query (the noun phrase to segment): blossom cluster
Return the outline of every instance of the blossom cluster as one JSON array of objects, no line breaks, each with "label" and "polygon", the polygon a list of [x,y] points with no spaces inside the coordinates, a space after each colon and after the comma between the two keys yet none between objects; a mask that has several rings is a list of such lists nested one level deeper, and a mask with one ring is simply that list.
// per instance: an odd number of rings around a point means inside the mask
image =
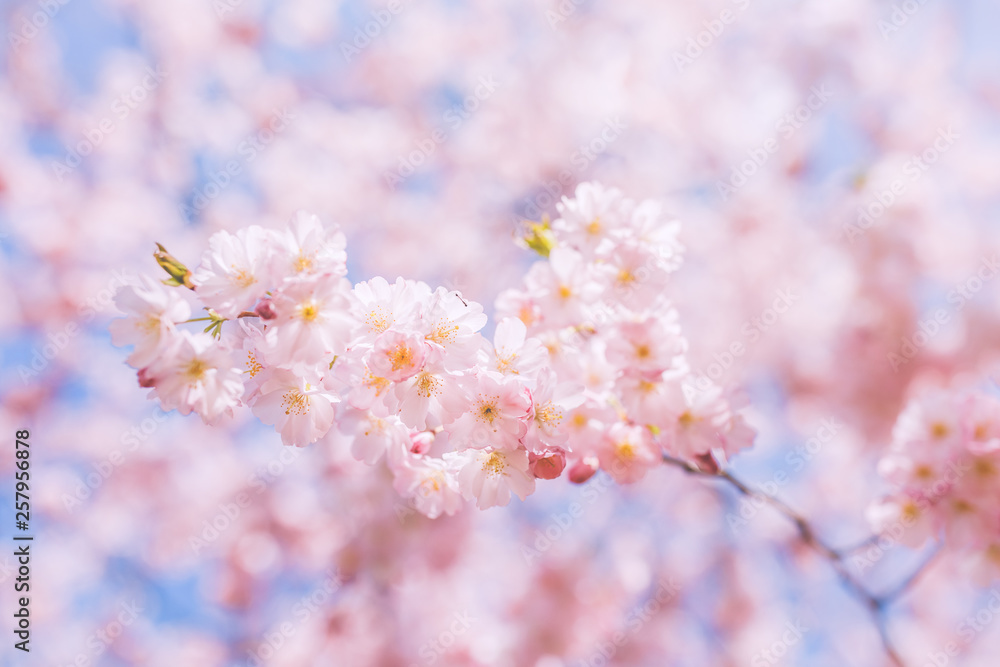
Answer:
[{"label": "blossom cluster", "polygon": [[618,190],[586,182],[578,187],[575,198],[558,204],[559,218],[531,226],[526,243],[548,257],[530,267],[521,288],[503,292],[496,303],[499,314],[518,317],[549,351],[549,364],[559,379],[583,388],[564,418],[572,444],[570,478],[581,482],[601,468],[619,482],[635,481],[660,462],[663,452],[712,467],[753,442],[754,433],[723,388],[713,383],[695,383],[685,355],[688,346],[678,323],[678,314],[667,294],[671,275],[681,265],[683,249],[678,238],[681,224],[666,217],[659,202],[633,202]]},{"label": "blossom cluster", "polygon": [[[115,344],[135,346],[127,361],[164,409],[196,414],[214,424],[245,404],[264,424],[273,425],[286,445],[306,446],[335,431],[358,460],[373,465],[385,460],[397,491],[430,518],[456,512],[468,498],[484,509],[532,494],[537,479],[557,479],[567,468],[570,481],[583,482],[601,467],[620,483],[638,480],[667,453],[713,465],[752,441],[753,434],[719,387],[692,390],[676,311],[664,294],[670,273],[680,265],[679,224],[666,218],[655,202],[636,204],[615,190],[587,183],[559,205],[559,219],[531,224],[524,243],[544,256],[527,271],[523,289],[504,292],[498,301],[500,317],[491,342],[480,333],[487,322],[482,306],[453,291],[398,277],[392,284],[380,276],[352,286],[346,278],[346,237],[335,228],[326,228],[317,217],[300,211],[283,232],[254,227],[213,235],[198,267],[191,271],[161,247],[156,259],[170,276],[165,286],[149,278],[121,290],[116,303],[128,315],[111,325]],[[203,333],[182,330],[181,324],[209,322]],[[192,297],[208,316],[192,318]]]},{"label": "blossom cluster", "polygon": [[931,539],[944,538],[950,548],[979,558],[984,569],[1000,572],[1000,421],[1000,398],[983,392],[956,392],[936,391],[913,401],[901,413],[895,426],[890,450],[879,463],[879,473],[895,487],[892,494],[869,507],[869,517],[876,530],[912,547],[919,547]]}]

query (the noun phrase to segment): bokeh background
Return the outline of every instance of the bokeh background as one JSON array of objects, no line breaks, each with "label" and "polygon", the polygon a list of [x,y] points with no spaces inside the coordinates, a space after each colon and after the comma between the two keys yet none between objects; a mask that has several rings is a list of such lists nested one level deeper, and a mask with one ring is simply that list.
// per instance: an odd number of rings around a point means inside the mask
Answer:
[{"label": "bokeh background", "polygon": [[[523,503],[431,521],[406,510],[382,471],[354,463],[332,437],[302,451],[282,448],[279,437],[245,413],[225,430],[161,411],[147,399],[107,333],[115,288],[140,272],[155,275],[154,241],[193,266],[214,230],[280,225],[301,208],[346,231],[351,280],[403,276],[455,288],[491,309],[496,293],[515,284],[533,258],[511,241],[522,219],[538,219],[581,181],[599,180],[635,198],[659,198],[683,221],[687,259],[672,286],[696,370],[744,389],[759,442],[732,465],[749,484],[771,490],[812,519],[828,542],[847,546],[870,536],[864,509],[887,490],[875,467],[906,398],[936,386],[991,385],[1000,344],[995,263],[1000,249],[1000,77],[997,4],[988,0],[711,0],[410,0],[339,2],[328,0],[4,0],[0,15],[0,353],[2,364],[0,524],[0,662],[5,665],[300,666],[857,665],[886,665],[879,637],[863,608],[777,514],[747,507],[728,489],[666,467],[623,489],[600,474],[583,487],[553,480]],[[1000,620],[982,614],[998,591],[942,557],[888,611],[889,632],[908,664],[996,665]],[[32,432],[32,653],[13,651],[13,437],[19,427]],[[854,570],[877,592],[898,586],[929,552],[890,544]],[[942,308],[948,320],[898,364],[890,360]],[[561,515],[573,501],[585,507],[572,521]],[[961,652],[934,663],[949,641]],[[726,356],[733,342],[744,342],[745,355]]]}]

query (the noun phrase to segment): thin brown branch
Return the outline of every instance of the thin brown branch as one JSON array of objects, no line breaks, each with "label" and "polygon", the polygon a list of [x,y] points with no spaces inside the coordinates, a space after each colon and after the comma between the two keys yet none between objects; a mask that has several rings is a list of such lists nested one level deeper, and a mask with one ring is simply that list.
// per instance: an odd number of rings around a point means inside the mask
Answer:
[{"label": "thin brown branch", "polygon": [[875,595],[855,576],[847,568],[845,560],[849,555],[877,540],[879,536],[872,536],[856,546],[840,549],[833,548],[820,538],[809,520],[782,501],[768,494],[754,490],[726,470],[709,470],[703,469],[690,462],[664,454],[663,461],[691,475],[722,480],[743,495],[760,499],[784,516],[795,526],[801,541],[829,561],[842,584],[864,605],[871,615],[886,654],[891,663],[899,667],[904,667],[904,663],[893,645],[887,627],[886,608],[914,584],[933,559],[936,552],[929,557],[900,585],[883,595]]}]

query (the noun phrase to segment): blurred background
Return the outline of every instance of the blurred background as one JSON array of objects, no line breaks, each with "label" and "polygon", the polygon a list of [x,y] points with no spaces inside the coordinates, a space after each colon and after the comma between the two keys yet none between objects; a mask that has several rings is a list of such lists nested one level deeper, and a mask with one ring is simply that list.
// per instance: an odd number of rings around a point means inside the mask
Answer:
[{"label": "blurred background", "polygon": [[[407,510],[382,470],[355,463],[333,437],[302,450],[282,448],[278,435],[245,413],[225,430],[161,411],[144,394],[107,333],[115,288],[142,272],[155,276],[154,241],[194,266],[212,232],[258,224],[275,228],[304,208],[345,229],[351,280],[403,276],[459,290],[491,311],[496,294],[517,282],[533,257],[512,242],[522,220],[555,214],[555,202],[585,180],[598,180],[634,198],[660,199],[682,221],[687,257],[672,286],[696,371],[744,390],[759,441],[732,463],[736,474],[803,511],[831,545],[855,545],[870,535],[864,509],[886,491],[875,470],[902,404],[929,387],[989,386],[996,371],[1000,180],[998,6],[988,0],[710,0],[406,0],[339,2],[328,0],[4,0],[0,59],[0,434],[32,431],[32,653],[12,650],[14,557],[0,555],[1,663],[6,665],[323,666],[886,665],[877,630],[825,561],[801,545],[792,527],[772,511],[748,506],[727,488],[665,467],[630,487],[615,487],[602,473],[581,487],[553,480],[523,503],[431,521]],[[942,557],[888,610],[888,629],[907,664],[996,665],[1000,628],[988,606],[1000,592],[973,580],[961,564]],[[892,590],[928,555],[890,542],[849,565],[875,592]],[[0,456],[3,554],[13,519],[13,455]]]}]

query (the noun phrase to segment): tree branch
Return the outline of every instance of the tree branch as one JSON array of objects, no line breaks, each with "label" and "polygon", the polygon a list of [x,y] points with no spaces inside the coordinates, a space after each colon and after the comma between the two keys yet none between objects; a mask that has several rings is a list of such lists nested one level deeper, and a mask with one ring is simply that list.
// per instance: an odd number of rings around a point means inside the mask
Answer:
[{"label": "tree branch", "polygon": [[782,501],[770,495],[754,490],[726,470],[704,470],[690,462],[664,454],[663,461],[667,464],[680,469],[690,475],[722,480],[744,496],[759,498],[783,515],[795,526],[802,542],[828,560],[844,587],[864,605],[871,615],[888,658],[896,667],[904,667],[904,663],[894,647],[888,632],[886,620],[886,608],[907,591],[925,570],[937,554],[937,549],[908,577],[897,587],[882,595],[876,595],[867,589],[863,583],[847,569],[845,559],[851,554],[875,542],[879,536],[873,536],[853,547],[838,549],[832,547],[820,538],[809,520]]}]

